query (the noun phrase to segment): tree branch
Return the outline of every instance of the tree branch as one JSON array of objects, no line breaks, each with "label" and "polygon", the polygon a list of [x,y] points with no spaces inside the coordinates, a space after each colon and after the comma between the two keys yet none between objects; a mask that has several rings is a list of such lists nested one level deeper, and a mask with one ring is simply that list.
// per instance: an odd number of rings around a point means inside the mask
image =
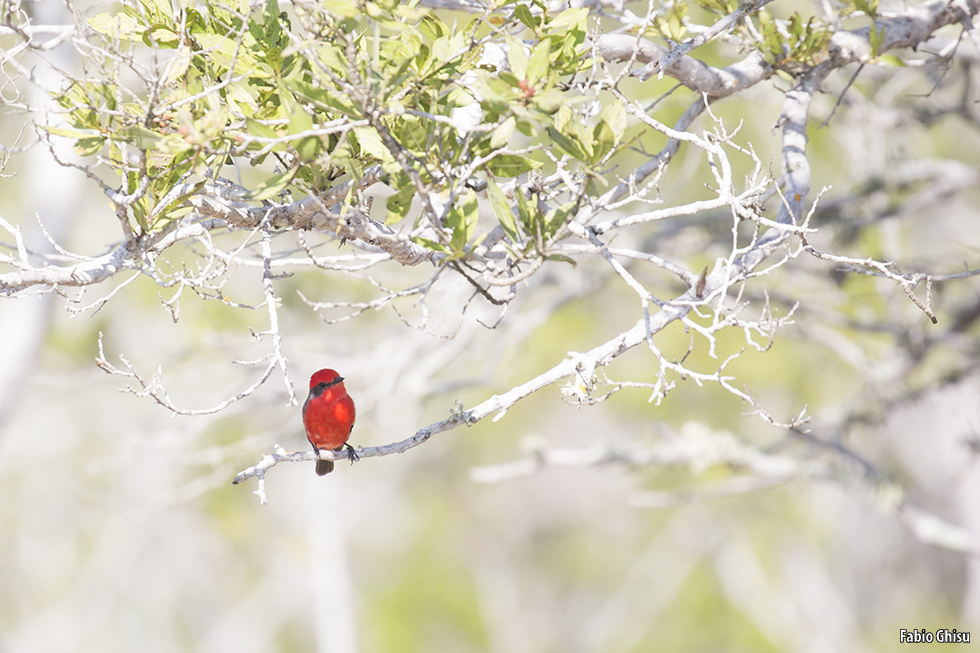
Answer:
[{"label": "tree branch", "polygon": [[716,22],[704,32],[680,44],[676,45],[662,58],[652,61],[641,69],[631,74],[644,81],[668,68],[681,58],[716,36],[734,27],[737,22],[748,15],[756,12],[773,0],[755,0],[741,5],[732,13]]}]

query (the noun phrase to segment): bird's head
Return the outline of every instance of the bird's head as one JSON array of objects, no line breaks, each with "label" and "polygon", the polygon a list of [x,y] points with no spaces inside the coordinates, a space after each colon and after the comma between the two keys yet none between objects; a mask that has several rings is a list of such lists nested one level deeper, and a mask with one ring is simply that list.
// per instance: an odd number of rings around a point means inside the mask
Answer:
[{"label": "bird's head", "polygon": [[340,384],[345,380],[334,369],[322,369],[313,374],[310,379],[310,390],[318,388],[322,391],[329,387]]}]

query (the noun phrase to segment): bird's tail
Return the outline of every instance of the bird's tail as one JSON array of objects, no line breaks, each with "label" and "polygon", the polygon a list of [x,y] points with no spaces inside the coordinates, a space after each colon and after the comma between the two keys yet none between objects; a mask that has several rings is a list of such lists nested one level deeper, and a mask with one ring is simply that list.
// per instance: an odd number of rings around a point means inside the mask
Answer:
[{"label": "bird's tail", "polygon": [[334,470],[334,462],[331,460],[318,459],[316,462],[316,473],[319,477],[327,474]]}]

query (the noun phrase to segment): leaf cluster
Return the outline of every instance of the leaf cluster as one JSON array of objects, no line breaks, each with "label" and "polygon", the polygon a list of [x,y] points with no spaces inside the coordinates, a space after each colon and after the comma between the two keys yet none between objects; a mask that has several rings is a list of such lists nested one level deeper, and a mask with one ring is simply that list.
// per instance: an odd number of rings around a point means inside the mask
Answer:
[{"label": "leaf cluster", "polygon": [[[656,13],[653,22],[653,30],[669,42],[677,43],[681,41],[687,33],[687,28],[684,22],[688,12],[688,2],[676,0]],[[717,9],[727,6],[726,0],[705,0],[709,5],[710,9]]]},{"label": "leaf cluster", "polygon": [[762,37],[759,47],[768,62],[777,69],[793,74],[804,68],[815,65],[826,57],[832,33],[830,26],[821,24],[813,15],[806,21],[795,11],[788,21],[777,21],[763,8],[756,15]]},{"label": "leaf cluster", "polygon": [[[244,201],[267,201],[293,193],[322,194],[346,178],[356,181],[375,165],[394,192],[387,202],[389,224],[408,218],[420,195],[442,198],[441,206],[417,213],[415,226],[427,219],[438,231],[415,241],[454,257],[464,256],[476,243],[480,201],[472,189],[524,176],[555,164],[545,150],[566,158],[565,168],[585,179],[582,192],[592,192],[604,184],[603,167],[628,146],[626,110],[615,100],[597,114],[575,108],[584,97],[571,81],[593,66],[587,41],[589,10],[581,7],[552,12],[543,2],[496,2],[483,14],[449,24],[434,12],[392,0],[329,0],[296,6],[294,15],[281,10],[275,0],[253,7],[245,0],[183,0],[175,7],[167,0],[127,0],[120,11],[100,14],[87,20],[105,57],[102,80],[93,74],[73,81],[56,99],[66,111],[68,126],[49,131],[75,140],[76,153],[111,167],[120,177],[119,193],[137,236],[165,229],[190,211],[185,199],[204,183],[217,180],[228,166],[252,165],[260,179],[241,194]],[[517,205],[504,211],[494,190],[492,208],[516,251],[528,252],[555,235],[582,197],[560,200],[561,208],[537,212],[537,201],[518,191]],[[144,80],[142,89],[123,82],[123,67],[137,71]],[[149,67],[131,52],[148,48],[153,62]],[[681,2],[666,27],[680,25]]]}]

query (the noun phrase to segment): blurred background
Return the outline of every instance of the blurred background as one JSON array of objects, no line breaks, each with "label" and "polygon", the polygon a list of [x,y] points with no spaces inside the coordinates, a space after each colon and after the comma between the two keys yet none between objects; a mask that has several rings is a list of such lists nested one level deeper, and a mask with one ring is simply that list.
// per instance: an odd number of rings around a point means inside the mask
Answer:
[{"label": "blurred background", "polygon": [[[815,436],[844,445],[861,459],[784,437],[723,390],[682,381],[659,407],[648,402],[649,390],[624,390],[589,408],[566,404],[558,387],[548,387],[517,404],[501,419],[443,433],[404,454],[367,459],[318,479],[311,463],[278,465],[266,477],[267,506],[258,502],[255,479],[233,487],[230,479],[278,445],[292,451],[308,447],[290,385],[301,405],[310,373],[327,366],[339,370],[359,412],[351,443],[358,446],[389,444],[448,416],[458,400],[468,408],[552,368],[571,351],[586,351],[630,328],[642,315],[634,294],[601,262],[553,263],[521,294],[495,329],[500,310],[479,301],[459,315],[471,287],[450,279],[427,297],[426,315],[415,299],[331,325],[301,301],[371,300],[376,292],[364,276],[303,268],[276,284],[289,378],[277,372],[253,395],[212,416],[175,416],[149,398],[118,391],[132,382],[97,369],[100,333],[108,362],[124,369],[120,354],[147,379],[159,370],[173,404],[188,410],[211,407],[250,386],[262,370],[232,362],[262,357],[270,344],[249,334],[268,329],[267,314],[186,296],[176,323],[152,281],[139,277],[103,305],[73,314],[119,286],[0,300],[0,653],[230,651],[416,652],[871,651],[896,649],[901,628],[980,630],[980,569],[975,558],[927,544],[929,522],[904,520],[896,506],[912,505],[958,528],[980,547],[980,393],[976,279],[936,285],[936,327],[888,280],[839,273],[831,264],[802,258],[764,280],[782,315],[798,300],[799,312],[766,353],[749,348],[730,370],[774,416],[787,422],[807,406]],[[905,269],[949,273],[976,266],[980,248],[977,122],[953,110],[976,76],[969,62],[956,72],[872,69],[855,83],[829,127],[821,128],[851,75],[838,72],[814,102],[810,149],[815,191],[832,185],[814,219],[818,249],[901,261]],[[50,251],[34,217],[69,251],[99,255],[120,237],[106,198],[79,173],[58,166],[42,147],[11,159],[0,181],[0,216],[22,227],[31,248]],[[641,451],[702,438],[826,465],[825,471],[738,490],[739,467],[703,456],[673,464],[546,465],[510,478],[507,464],[549,451]],[[704,214],[682,224],[656,223],[641,236],[697,270],[730,248],[730,217]],[[771,132],[783,101],[778,82],[721,102],[713,110],[766,160],[778,160],[779,137]],[[682,150],[660,188],[666,203],[703,198],[710,178],[702,152]],[[605,370],[611,380],[655,381],[657,359],[640,346]],[[224,291],[234,302],[261,303],[261,268],[242,266]],[[405,288],[433,272],[390,266],[371,273],[390,288]],[[668,357],[683,357],[691,337],[676,323],[656,338]],[[12,146],[26,116],[0,115],[0,142]],[[657,98],[672,82],[624,82],[639,98]],[[670,124],[692,100],[690,94],[666,100],[658,119]],[[33,5],[37,23],[68,21],[57,3]],[[698,340],[687,363],[710,374],[717,366]],[[350,253],[350,246],[310,237],[319,255]],[[739,333],[720,340],[722,358],[746,346]],[[288,233],[275,241],[280,252],[296,245]],[[726,54],[723,45],[702,50],[708,59]]]}]

